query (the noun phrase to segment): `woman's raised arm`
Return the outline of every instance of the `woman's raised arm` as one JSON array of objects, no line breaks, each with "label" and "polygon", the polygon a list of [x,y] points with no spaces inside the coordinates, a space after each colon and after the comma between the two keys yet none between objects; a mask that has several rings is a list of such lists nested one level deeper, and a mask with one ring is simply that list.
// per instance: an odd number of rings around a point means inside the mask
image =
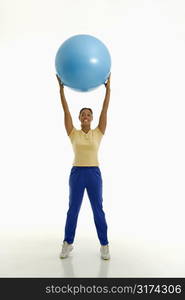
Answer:
[{"label": "woman's raised arm", "polygon": [[110,97],[110,90],[111,92],[110,85],[110,78],[111,74],[110,74],[108,79],[106,83],[105,82],[106,91],[105,98],[103,104],[102,110],[100,115],[98,127],[103,134],[105,133],[105,131],[107,123],[107,113]]},{"label": "woman's raised arm", "polygon": [[70,134],[74,126],[73,125],[72,117],[71,116],[68,106],[65,96],[64,91],[64,85],[61,81],[58,75],[56,74],[57,79],[59,83],[60,90],[60,94],[62,106],[64,111],[64,121],[66,130],[68,135]]}]

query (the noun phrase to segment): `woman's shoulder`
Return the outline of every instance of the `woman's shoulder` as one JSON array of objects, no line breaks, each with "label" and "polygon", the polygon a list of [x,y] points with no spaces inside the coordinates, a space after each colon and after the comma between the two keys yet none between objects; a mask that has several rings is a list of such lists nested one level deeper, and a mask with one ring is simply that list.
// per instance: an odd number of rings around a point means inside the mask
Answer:
[{"label": "woman's shoulder", "polygon": [[102,131],[100,129],[98,125],[95,129],[94,127],[94,130],[92,130],[103,136],[104,135]]},{"label": "woman's shoulder", "polygon": [[70,132],[68,136],[71,137],[71,135],[72,135],[77,131],[76,127],[73,126],[71,131]]}]

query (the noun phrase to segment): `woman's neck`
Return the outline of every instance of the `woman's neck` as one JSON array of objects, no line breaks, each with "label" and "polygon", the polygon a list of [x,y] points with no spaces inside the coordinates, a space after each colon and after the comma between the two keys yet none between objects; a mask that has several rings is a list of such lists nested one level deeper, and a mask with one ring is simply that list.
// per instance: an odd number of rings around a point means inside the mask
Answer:
[{"label": "woman's neck", "polygon": [[85,132],[87,132],[91,129],[90,126],[91,125],[85,125],[87,126],[81,125],[81,129]]}]

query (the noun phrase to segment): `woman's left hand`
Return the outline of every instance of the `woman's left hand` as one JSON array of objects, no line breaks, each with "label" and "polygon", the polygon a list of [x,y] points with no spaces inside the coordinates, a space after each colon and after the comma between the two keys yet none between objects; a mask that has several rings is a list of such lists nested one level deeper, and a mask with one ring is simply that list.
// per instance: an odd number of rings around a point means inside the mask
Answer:
[{"label": "woman's left hand", "polygon": [[110,82],[111,72],[107,80],[104,84],[107,90],[108,87],[109,89],[110,87]]}]

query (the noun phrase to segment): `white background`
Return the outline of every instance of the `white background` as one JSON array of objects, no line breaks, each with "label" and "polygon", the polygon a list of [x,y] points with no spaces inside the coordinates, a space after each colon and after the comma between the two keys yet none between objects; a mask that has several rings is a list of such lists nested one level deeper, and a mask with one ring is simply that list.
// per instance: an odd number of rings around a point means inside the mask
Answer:
[{"label": "white background", "polygon": [[[0,0],[0,128],[1,132],[0,179],[1,184],[0,195],[1,202],[0,217],[2,241],[1,256],[1,276],[106,276],[115,277],[136,276],[140,277],[161,276],[176,277],[185,276],[184,252],[185,248],[184,232],[185,186],[185,142],[184,138],[185,122],[185,4],[183,0],[66,0]],[[108,267],[102,264],[98,269],[99,257],[99,243],[96,232],[89,200],[85,193],[78,221],[75,240],[76,246],[76,253],[61,265],[57,255],[63,238],[68,202],[69,187],[68,182],[73,160],[73,153],[71,144],[64,127],[64,116],[60,99],[58,83],[55,76],[54,59],[59,46],[70,36],[81,33],[93,35],[105,43],[109,50],[112,58],[111,94],[106,132],[102,140],[99,152],[100,167],[103,180],[103,203],[108,225],[108,236],[112,257]],[[87,106],[93,108],[94,116],[91,129],[97,126],[105,94],[105,87],[101,86],[95,90],[87,93],[76,92],[65,87],[66,97],[75,127],[80,129],[78,114],[82,107]],[[92,265],[86,269],[86,264],[90,258]],[[16,263],[13,259],[13,251],[16,258]],[[36,266],[31,263],[37,261]]]}]

